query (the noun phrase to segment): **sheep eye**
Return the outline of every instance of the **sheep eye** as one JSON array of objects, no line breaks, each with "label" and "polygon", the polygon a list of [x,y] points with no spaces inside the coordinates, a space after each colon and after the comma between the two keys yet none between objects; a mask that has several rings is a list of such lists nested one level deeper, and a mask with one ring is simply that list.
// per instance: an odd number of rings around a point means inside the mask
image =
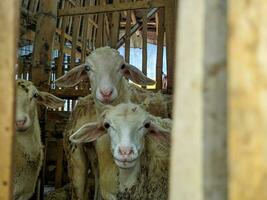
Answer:
[{"label": "sheep eye", "polygon": [[39,96],[37,93],[34,93],[33,97],[36,98]]},{"label": "sheep eye", "polygon": [[124,68],[126,67],[124,63],[121,67],[121,69],[126,69]]},{"label": "sheep eye", "polygon": [[110,126],[110,124],[106,122],[104,124],[105,129],[108,129]]},{"label": "sheep eye", "polygon": [[150,127],[150,123],[148,122],[149,123],[145,123],[144,127],[148,129]]},{"label": "sheep eye", "polygon": [[91,69],[89,65],[86,65],[84,66],[86,71],[90,71],[90,69]]}]

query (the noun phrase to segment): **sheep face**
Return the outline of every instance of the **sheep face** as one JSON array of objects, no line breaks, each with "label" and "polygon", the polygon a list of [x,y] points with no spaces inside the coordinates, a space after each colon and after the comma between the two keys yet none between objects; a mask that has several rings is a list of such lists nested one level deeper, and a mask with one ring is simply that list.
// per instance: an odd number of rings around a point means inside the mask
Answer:
[{"label": "sheep face", "polygon": [[122,90],[121,89],[124,83],[125,79],[129,79],[138,84],[143,85],[152,85],[156,82],[146,77],[140,70],[133,66],[126,63],[123,58],[118,51],[109,47],[102,47],[92,52],[86,59],[85,63],[78,66],[71,70],[63,76],[56,80],[55,83],[60,87],[71,87],[76,85],[80,82],[85,79],[90,79],[92,93],[96,100],[104,104],[111,104],[120,94]]},{"label": "sheep face", "polygon": [[17,94],[16,103],[16,124],[15,122],[16,130],[17,132],[22,133],[28,130],[33,124],[33,119],[38,116],[36,116],[36,103],[40,103],[51,108],[56,108],[64,105],[64,100],[63,100],[45,92],[39,92],[36,88],[30,81],[22,80],[17,80],[16,83]]},{"label": "sheep face", "polygon": [[135,166],[143,150],[144,146],[144,136],[149,134],[155,139],[159,141],[163,140],[169,140],[169,132],[153,123],[150,118],[149,114],[143,110],[136,104],[129,103],[127,104],[120,104],[114,107],[110,106],[109,105],[109,109],[104,112],[102,116],[102,120],[99,122],[95,122],[87,124],[83,126],[69,138],[74,143],[90,142],[95,140],[101,136],[106,133],[109,134],[111,143],[111,152],[113,156],[115,162],[118,167],[123,168],[131,168]]}]

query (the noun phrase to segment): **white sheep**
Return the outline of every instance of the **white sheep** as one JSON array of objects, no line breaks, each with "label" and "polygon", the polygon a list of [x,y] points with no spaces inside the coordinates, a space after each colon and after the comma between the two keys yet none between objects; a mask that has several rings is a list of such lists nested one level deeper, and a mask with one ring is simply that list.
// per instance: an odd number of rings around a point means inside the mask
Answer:
[{"label": "white sheep", "polygon": [[[76,67],[55,81],[58,87],[69,87],[74,86],[83,80],[89,77],[91,85],[91,95],[81,99],[76,106],[70,117],[64,136],[64,147],[68,162],[68,170],[73,190],[72,194],[74,199],[86,199],[88,196],[87,176],[89,167],[87,166],[88,162],[87,159],[90,159],[92,175],[94,175],[97,179],[97,160],[94,151],[94,147],[90,146],[84,150],[84,145],[72,145],[68,139],[71,134],[77,130],[80,126],[89,121],[95,121],[97,117],[102,111],[103,105],[107,104],[116,105],[122,102],[126,102],[130,99],[131,93],[128,82],[126,78],[131,80],[136,83],[143,85],[155,84],[155,82],[147,77],[139,70],[135,67],[124,62],[124,60],[117,50],[108,47],[104,47],[95,50],[86,58],[86,62]],[[89,156],[84,152],[88,152]]]},{"label": "white sheep", "polygon": [[33,195],[37,179],[42,165],[43,155],[43,147],[41,142],[40,129],[37,111],[37,104],[41,104],[51,108],[55,108],[60,107],[64,105],[64,100],[56,97],[46,92],[42,92],[38,91],[34,85],[30,81],[22,80],[17,80],[16,83],[17,92],[16,105],[16,118],[15,125],[16,129],[15,140],[15,151],[14,156],[15,168],[15,172],[13,176],[14,191],[13,192],[13,199],[20,200],[27,200]]},{"label": "white sheep", "polygon": [[[85,149],[83,145],[74,145],[68,140],[69,136],[75,132],[82,125],[90,121],[96,121],[102,111],[103,111],[104,105],[116,105],[123,102],[127,102],[130,100],[137,103],[142,102],[147,96],[148,92],[145,90],[128,83],[127,79],[129,79],[135,83],[142,85],[148,85],[155,84],[155,81],[148,78],[137,68],[129,64],[127,64],[117,50],[106,47],[97,49],[89,55],[84,63],[76,67],[55,81],[58,87],[71,87],[76,85],[89,77],[91,86],[91,94],[84,98],[80,99],[70,117],[64,136],[64,147],[68,162],[68,171],[73,190],[72,193],[74,199],[84,199],[88,198],[88,185],[87,176],[89,167],[92,172],[90,175],[93,175],[98,186],[97,174],[98,172],[97,159],[95,151],[95,147],[90,144]],[[95,190],[95,198],[97,198],[97,187]],[[88,165],[88,158],[90,161],[90,168]],[[166,103],[163,101],[162,105]],[[159,103],[158,106],[162,106]],[[152,107],[146,106],[148,108]]]},{"label": "white sheep", "polygon": [[164,119],[152,116],[137,105],[132,103],[123,103],[114,107],[110,106],[104,113],[98,122],[91,122],[84,125],[73,134],[70,138],[72,142],[78,144],[91,142],[98,139],[102,143],[97,143],[97,152],[99,163],[100,189],[102,198],[108,200],[114,199],[135,200],[142,199],[165,200],[168,196],[168,175],[170,140],[170,133],[173,122],[169,119]]}]

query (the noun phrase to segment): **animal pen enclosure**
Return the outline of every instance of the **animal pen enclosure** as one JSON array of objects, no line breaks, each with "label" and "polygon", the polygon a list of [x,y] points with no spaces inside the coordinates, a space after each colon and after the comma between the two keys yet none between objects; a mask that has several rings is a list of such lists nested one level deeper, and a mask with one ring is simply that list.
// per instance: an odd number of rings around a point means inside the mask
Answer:
[{"label": "animal pen enclosure", "polygon": [[[142,72],[147,76],[150,68],[148,61],[153,57],[155,79],[158,83],[153,87],[141,86],[140,91],[160,92],[167,96],[174,94],[174,109],[168,117],[173,117],[171,165],[169,198],[173,200],[179,199],[210,200],[267,200],[266,155],[267,138],[266,133],[266,82],[266,35],[267,5],[265,1],[240,1],[202,0],[198,1],[190,0],[183,1],[167,0],[107,0],[1,0],[0,5],[0,36],[1,40],[0,51],[0,86],[2,93],[0,107],[0,200],[12,199],[13,184],[11,180],[15,172],[13,151],[16,147],[15,117],[15,77],[31,80],[39,90],[46,91],[66,100],[64,107],[57,109],[39,109],[39,117],[45,154],[42,170],[38,179],[33,199],[44,199],[44,189],[54,188],[70,192],[68,186],[62,187],[69,182],[66,166],[68,161],[64,155],[64,145],[63,135],[69,116],[77,103],[78,98],[86,96],[91,90],[89,79],[84,80],[74,87],[69,88],[57,87],[53,81],[86,61],[86,57],[99,47],[108,46],[119,50],[127,63],[137,59],[131,52],[136,47],[140,49],[139,56]],[[148,55],[150,44],[155,44],[155,54]],[[166,71],[164,65],[166,59]]]}]

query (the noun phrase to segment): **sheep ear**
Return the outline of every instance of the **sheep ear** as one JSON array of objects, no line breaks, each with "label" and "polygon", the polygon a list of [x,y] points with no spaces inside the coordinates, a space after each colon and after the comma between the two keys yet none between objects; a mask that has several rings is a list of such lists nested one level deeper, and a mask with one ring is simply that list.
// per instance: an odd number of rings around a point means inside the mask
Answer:
[{"label": "sheep ear", "polygon": [[37,99],[37,103],[41,104],[50,108],[57,109],[55,108],[63,107],[65,102],[66,101],[53,95],[47,92],[39,92],[38,95]]},{"label": "sheep ear", "polygon": [[84,64],[77,66],[72,69],[69,71],[64,75],[54,81],[57,86],[60,87],[72,87],[76,85],[82,81],[88,78],[88,75],[85,69]]},{"label": "sheep ear", "polygon": [[89,123],[82,126],[82,127],[69,137],[69,140],[74,143],[78,144],[83,143],[87,143],[92,142],[96,140],[101,136],[105,134],[105,132],[106,132],[104,128],[101,123],[96,122],[92,122],[94,123]]},{"label": "sheep ear", "polygon": [[151,121],[150,126],[148,132],[149,135],[154,139],[159,142],[163,141],[168,143],[169,145],[170,143],[171,135],[171,131],[163,128],[156,124],[152,122]]},{"label": "sheep ear", "polygon": [[132,65],[126,63],[121,70],[122,70],[122,74],[127,78],[134,82],[135,83],[141,85],[154,85],[156,82],[153,80],[144,75],[139,69]]}]

